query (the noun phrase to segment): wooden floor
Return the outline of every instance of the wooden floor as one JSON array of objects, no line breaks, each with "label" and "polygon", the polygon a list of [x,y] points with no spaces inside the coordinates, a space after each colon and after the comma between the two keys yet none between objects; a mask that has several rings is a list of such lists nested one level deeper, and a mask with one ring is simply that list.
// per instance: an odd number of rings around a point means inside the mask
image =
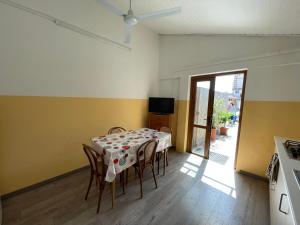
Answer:
[{"label": "wooden floor", "polygon": [[19,195],[3,201],[3,225],[10,225],[95,225],[134,225],[150,224],[171,225],[196,225],[201,224],[216,225],[221,224],[232,225],[239,224],[244,225],[249,224],[253,225],[258,224],[265,225],[269,224],[269,203],[268,186],[266,182],[236,173],[230,168],[222,168],[222,164],[211,160],[208,161],[194,155],[169,152],[169,165],[166,176],[158,175],[158,189],[154,189],[154,183],[150,173],[145,177],[144,186],[144,199],[139,199],[139,188],[138,181],[132,175],[124,196],[117,182],[117,196],[114,209],[111,209],[111,193],[108,185],[103,199],[100,214],[96,215],[97,191],[94,185],[87,201],[83,200],[89,178],[89,173],[87,169],[36,189]]}]

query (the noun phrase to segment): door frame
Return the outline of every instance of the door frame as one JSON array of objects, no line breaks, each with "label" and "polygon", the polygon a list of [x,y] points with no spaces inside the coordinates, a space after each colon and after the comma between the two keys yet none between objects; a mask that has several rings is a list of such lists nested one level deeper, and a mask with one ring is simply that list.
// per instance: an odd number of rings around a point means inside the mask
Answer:
[{"label": "door frame", "polygon": [[[191,149],[193,130],[192,131],[193,125],[194,115],[195,109],[196,91],[194,83],[200,81],[212,79],[209,95],[210,98],[212,98],[212,107],[208,107],[208,116],[211,115],[210,120],[212,119],[212,114],[215,91],[215,81],[217,76],[231,75],[236,74],[243,74],[243,84],[242,88],[241,101],[239,121],[237,139],[235,155],[234,164],[234,169],[236,169],[238,150],[239,150],[239,146],[241,127],[243,116],[244,103],[245,93],[247,79],[247,75],[248,69],[240,69],[242,70],[237,70],[222,72],[211,73],[200,75],[192,76],[190,84],[190,100],[189,109],[188,128],[187,141],[188,152],[194,154]],[[209,159],[210,138],[211,132],[211,122],[213,121],[209,121],[210,125],[206,135],[206,142],[208,142],[208,147],[205,146],[205,151],[204,158]],[[207,156],[206,154],[207,151]]]},{"label": "door frame", "polygon": [[[206,129],[205,139],[204,156],[201,156],[207,159],[209,158],[210,137],[211,135],[212,115],[214,99],[214,93],[215,81],[214,77],[208,76],[202,77],[204,76],[196,76],[191,78],[190,99],[189,119],[188,134],[188,148],[191,153],[192,153],[192,148],[193,128],[197,127],[201,129]],[[208,99],[207,119],[207,123],[206,126],[196,125],[194,124],[194,120],[196,101],[196,95],[197,87],[196,89],[197,82],[204,82],[206,81],[210,81],[210,85]]]}]

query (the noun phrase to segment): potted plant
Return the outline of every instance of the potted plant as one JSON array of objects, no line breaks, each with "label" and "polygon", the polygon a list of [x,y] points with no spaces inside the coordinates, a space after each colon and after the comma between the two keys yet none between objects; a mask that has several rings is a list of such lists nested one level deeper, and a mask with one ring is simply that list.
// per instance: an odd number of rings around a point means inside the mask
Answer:
[{"label": "potted plant", "polygon": [[217,132],[220,126],[220,112],[222,111],[224,103],[224,100],[220,98],[216,98],[218,99],[215,99],[213,109],[214,109],[213,114],[212,120],[211,137],[212,140],[216,140],[217,134]]},{"label": "potted plant", "polygon": [[217,121],[215,116],[213,116],[212,121],[211,136],[211,140],[215,141],[217,136]]},{"label": "potted plant", "polygon": [[226,135],[227,137],[228,133],[228,128],[226,127],[226,123],[230,121],[233,115],[232,113],[224,111],[220,112],[220,121],[222,125],[220,128],[220,135]]}]

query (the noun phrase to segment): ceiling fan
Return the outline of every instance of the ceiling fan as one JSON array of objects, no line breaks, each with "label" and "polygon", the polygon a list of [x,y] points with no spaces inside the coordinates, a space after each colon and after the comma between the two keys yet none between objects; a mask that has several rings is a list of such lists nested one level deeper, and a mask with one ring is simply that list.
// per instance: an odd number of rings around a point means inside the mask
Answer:
[{"label": "ceiling fan", "polygon": [[127,13],[127,14],[122,12],[121,10],[110,3],[109,0],[97,0],[101,5],[113,13],[119,16],[123,17],[123,18],[125,25],[125,38],[124,42],[126,43],[130,43],[132,27],[135,26],[138,22],[155,19],[162,17],[169,16],[177,14],[181,12],[181,7],[175,7],[167,9],[155,11],[155,12],[144,14],[139,15],[135,15],[132,9],[131,4],[131,0],[130,0],[129,5],[129,9]]}]

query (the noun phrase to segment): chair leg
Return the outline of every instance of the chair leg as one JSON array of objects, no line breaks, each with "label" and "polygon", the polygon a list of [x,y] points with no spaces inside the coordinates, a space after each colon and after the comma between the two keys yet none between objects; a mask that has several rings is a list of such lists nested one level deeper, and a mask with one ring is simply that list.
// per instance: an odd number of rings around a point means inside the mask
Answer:
[{"label": "chair leg", "polygon": [[122,184],[123,194],[125,194],[125,172],[127,171],[123,171],[121,175],[122,179]]},{"label": "chair leg", "polygon": [[134,170],[135,168],[135,179],[137,176],[137,172],[138,174],[137,169],[135,166]]},{"label": "chair leg", "polygon": [[156,177],[155,176],[154,167],[155,166],[151,165],[152,172],[155,184],[156,188],[158,187],[157,184]]},{"label": "chair leg", "polygon": [[94,178],[94,176],[93,172],[91,172],[90,179],[88,187],[87,192],[85,196],[85,200],[87,200],[90,189]]},{"label": "chair leg", "polygon": [[160,151],[157,155],[157,167],[158,165],[157,171],[157,175],[159,175],[160,163],[160,153],[161,155]]},{"label": "chair leg", "polygon": [[163,162],[163,175],[165,175],[166,166],[166,162],[167,152],[165,149],[163,157],[164,164]]},{"label": "chair leg", "polygon": [[115,193],[115,179],[111,184],[112,198],[112,208],[114,208]]},{"label": "chair leg", "polygon": [[140,182],[140,197],[142,200],[143,196],[143,185],[142,184],[143,180],[142,175],[142,171],[139,169],[137,170]]},{"label": "chair leg", "polygon": [[105,184],[105,180],[104,182],[103,180],[99,182],[99,191],[100,189],[98,200],[97,215],[99,213],[100,209],[100,207],[102,196],[104,190]]},{"label": "chair leg", "polygon": [[98,186],[98,181],[99,183],[98,179],[95,179],[96,182],[95,183],[96,189]]},{"label": "chair leg", "polygon": [[165,152],[166,156],[166,164],[168,167],[168,149],[166,149],[166,154]]},{"label": "chair leg", "polygon": [[126,169],[126,183],[125,183],[127,187],[128,182],[129,170],[130,169]]}]

